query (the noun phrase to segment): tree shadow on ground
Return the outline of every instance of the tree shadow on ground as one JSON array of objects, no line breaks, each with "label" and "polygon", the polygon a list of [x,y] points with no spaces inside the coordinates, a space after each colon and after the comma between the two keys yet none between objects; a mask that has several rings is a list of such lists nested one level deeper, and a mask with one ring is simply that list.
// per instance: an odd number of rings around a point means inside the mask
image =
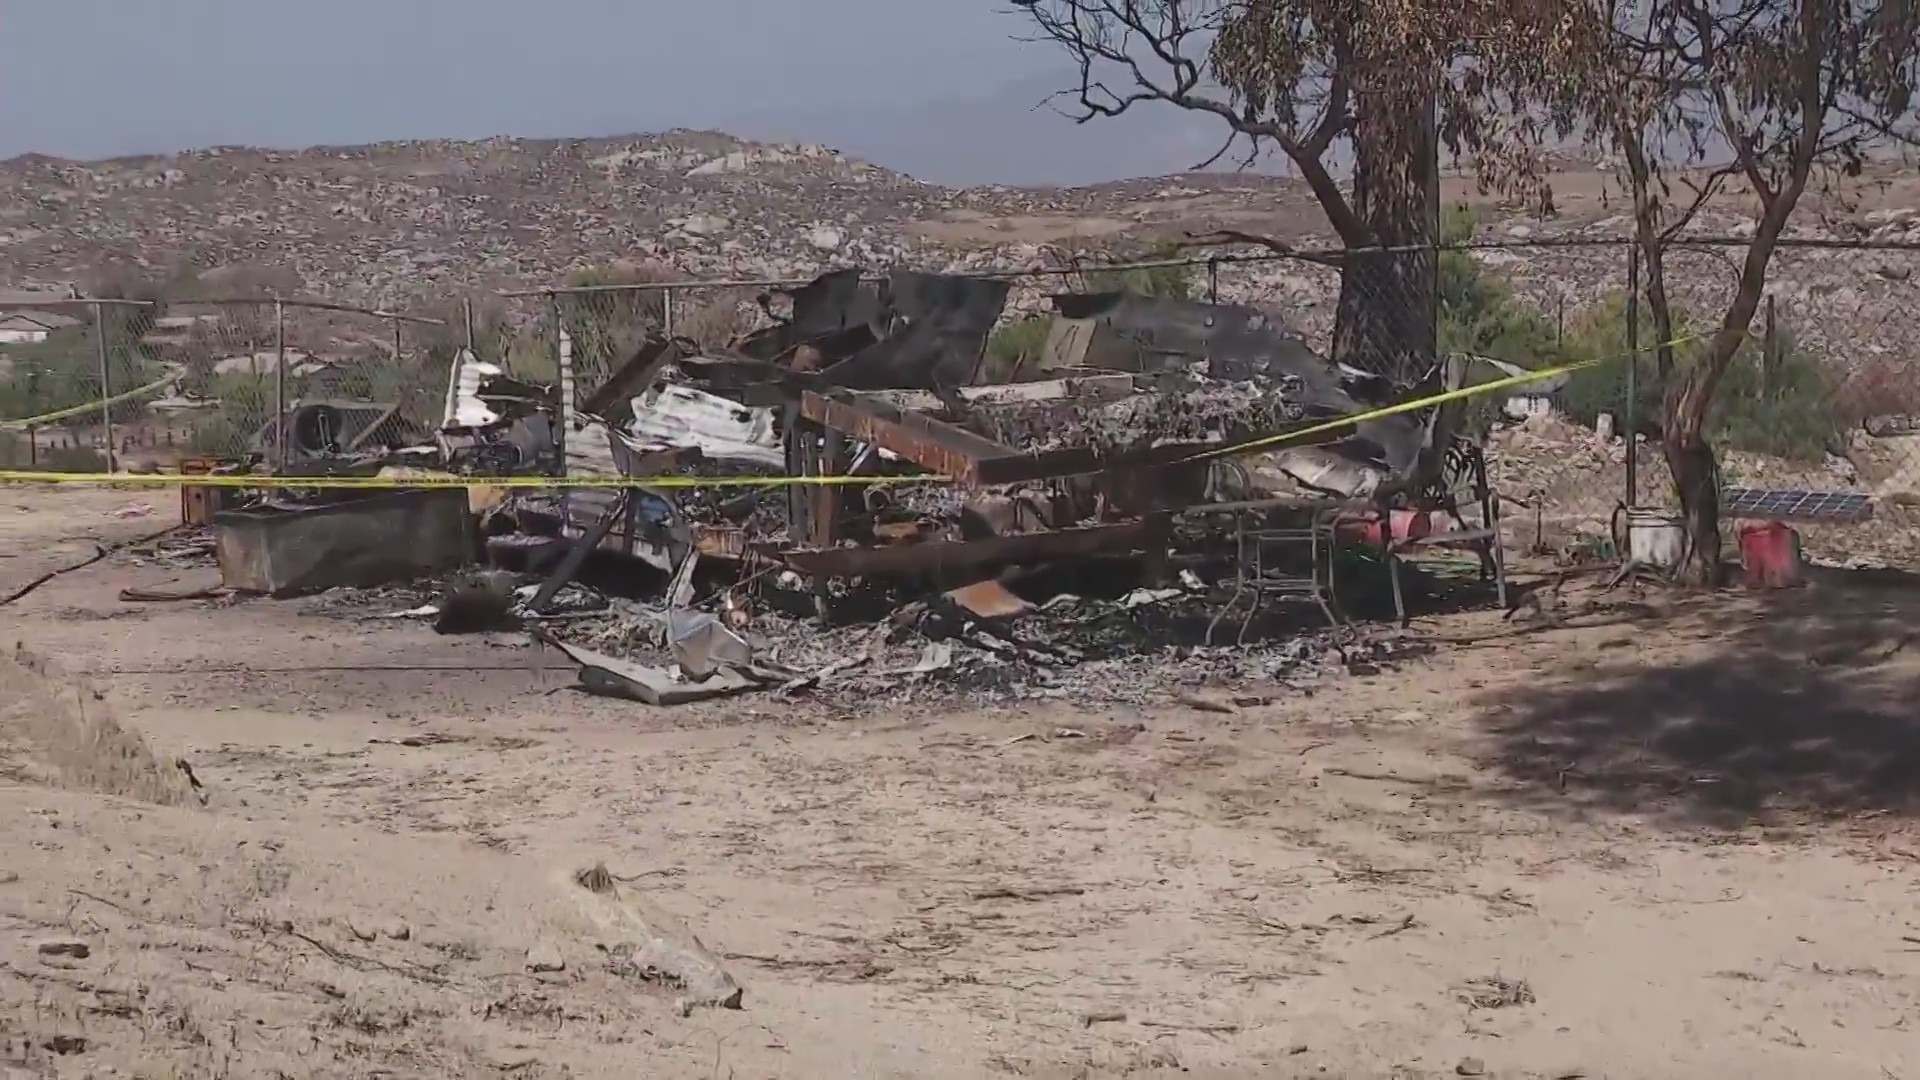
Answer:
[{"label": "tree shadow on ground", "polygon": [[1475,703],[1494,745],[1490,766],[1507,777],[1519,800],[1543,809],[1629,813],[1667,819],[1673,823],[1720,827],[1872,812],[1920,816],[1920,577],[1896,572],[1820,571],[1808,588],[1771,594],[1724,594],[1681,599],[1666,610],[1617,624],[1606,641],[1587,641],[1572,664],[1540,681],[1504,689]]}]

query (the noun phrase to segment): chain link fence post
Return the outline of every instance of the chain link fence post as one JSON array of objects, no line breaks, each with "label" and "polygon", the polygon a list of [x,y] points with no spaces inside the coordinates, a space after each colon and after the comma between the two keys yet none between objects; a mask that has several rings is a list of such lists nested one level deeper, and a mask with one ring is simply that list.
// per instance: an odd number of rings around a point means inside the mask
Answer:
[{"label": "chain link fence post", "polygon": [[109,362],[108,326],[105,317],[105,305],[96,300],[91,306],[100,385],[100,420],[104,444],[105,472],[110,473],[115,471],[115,446],[111,413],[111,401],[112,395]]},{"label": "chain link fence post", "polygon": [[286,386],[287,362],[285,304],[277,297],[273,303],[275,327],[274,395],[275,399],[273,434],[274,465],[276,472],[284,472],[288,463],[287,400]]},{"label": "chain link fence post", "polygon": [[1639,327],[1640,271],[1641,260],[1639,244],[1628,244],[1627,293],[1625,300],[1625,330],[1628,355],[1625,362],[1623,415],[1621,419],[1627,448],[1625,456],[1625,493],[1623,504],[1630,508],[1639,505],[1638,474],[1639,417],[1638,412]]}]

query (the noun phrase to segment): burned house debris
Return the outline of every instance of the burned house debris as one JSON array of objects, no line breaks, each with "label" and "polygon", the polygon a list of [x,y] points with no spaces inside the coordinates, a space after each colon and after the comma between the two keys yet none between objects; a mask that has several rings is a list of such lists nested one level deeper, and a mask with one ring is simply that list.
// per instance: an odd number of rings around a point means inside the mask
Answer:
[{"label": "burned house debris", "polygon": [[[559,387],[528,383],[464,351],[452,368],[436,442],[407,463],[391,452],[380,462],[513,482],[468,498],[484,561],[519,576],[519,590],[491,589],[507,617],[572,658],[602,691],[654,703],[855,678],[854,670],[918,675],[988,662],[1028,691],[1054,684],[1062,668],[1118,661],[1145,648],[1231,649],[1286,629],[1282,641],[1353,639],[1349,620],[1387,592],[1405,620],[1401,558],[1422,547],[1460,545],[1481,552],[1484,576],[1503,586],[1497,506],[1476,456],[1447,455],[1452,473],[1413,477],[1440,454],[1422,414],[1366,415],[1415,391],[1324,360],[1271,315],[1246,308],[1109,293],[1060,295],[1044,356],[1007,382],[982,384],[982,356],[1009,294],[1005,281],[914,272],[871,280],[845,269],[761,301],[773,323],[723,349],[653,335],[603,381],[576,387],[563,334]],[[459,589],[408,613],[441,613]],[[262,527],[229,517],[234,532]]]}]

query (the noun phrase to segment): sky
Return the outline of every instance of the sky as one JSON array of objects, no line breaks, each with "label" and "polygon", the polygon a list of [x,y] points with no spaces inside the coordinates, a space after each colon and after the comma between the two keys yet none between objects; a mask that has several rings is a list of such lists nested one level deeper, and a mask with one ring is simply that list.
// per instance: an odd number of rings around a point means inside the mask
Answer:
[{"label": "sky", "polygon": [[686,128],[718,128],[746,137],[816,141],[936,183],[1084,183],[1180,170],[1212,154],[1215,123],[1171,110],[1078,126],[1041,103],[1075,74],[1057,47],[1019,40],[1025,24],[999,0],[329,0],[6,0],[0,17],[0,158],[30,152],[89,158],[235,144],[288,147],[412,138],[585,137]]}]

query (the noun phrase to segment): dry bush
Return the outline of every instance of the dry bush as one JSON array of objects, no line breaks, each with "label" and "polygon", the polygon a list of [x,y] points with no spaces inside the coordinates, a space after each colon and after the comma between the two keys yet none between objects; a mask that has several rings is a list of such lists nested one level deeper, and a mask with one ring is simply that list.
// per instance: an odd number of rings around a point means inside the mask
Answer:
[{"label": "dry bush", "polygon": [[0,654],[0,775],[21,781],[134,798],[163,805],[186,805],[196,802],[194,789],[182,769],[158,760],[138,733],[125,725],[92,686],[18,644],[11,654]]},{"label": "dry bush", "polygon": [[720,290],[696,297],[687,297],[683,294],[675,296],[673,329],[676,336],[691,340],[706,348],[722,347],[759,327],[764,320],[764,316],[754,301],[754,293],[750,290]]},{"label": "dry bush", "polygon": [[1882,356],[1866,360],[1850,372],[1834,389],[1831,406],[1835,420],[1846,428],[1855,428],[1867,419],[1875,416],[1920,414],[1920,367],[1910,361]]}]

